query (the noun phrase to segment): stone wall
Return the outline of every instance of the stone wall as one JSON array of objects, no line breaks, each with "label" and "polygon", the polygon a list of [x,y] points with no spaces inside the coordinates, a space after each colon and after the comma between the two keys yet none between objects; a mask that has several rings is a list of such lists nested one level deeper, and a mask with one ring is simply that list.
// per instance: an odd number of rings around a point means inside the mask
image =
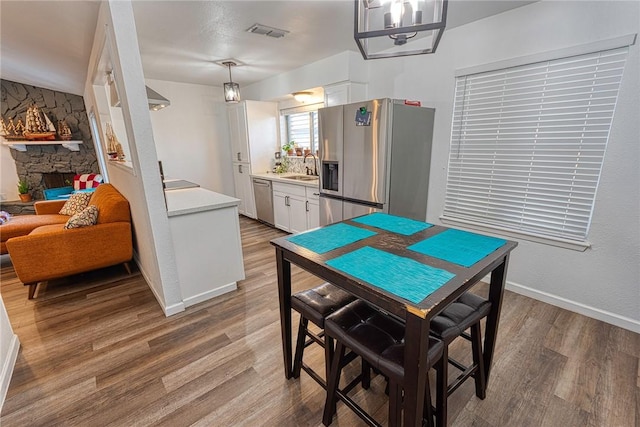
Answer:
[{"label": "stone wall", "polygon": [[43,192],[44,186],[43,173],[100,173],[89,124],[88,116],[82,96],[60,92],[5,80],[0,80],[0,113],[3,119],[7,120],[13,118],[15,123],[19,117],[25,122],[26,109],[34,103],[46,114],[53,123],[57,125],[58,120],[65,120],[72,132],[72,140],[79,140],[83,141],[78,152],[73,152],[59,145],[41,145],[27,146],[27,152],[22,152],[12,149],[11,154],[16,163],[18,178],[26,178],[30,185],[33,199],[43,199]]}]

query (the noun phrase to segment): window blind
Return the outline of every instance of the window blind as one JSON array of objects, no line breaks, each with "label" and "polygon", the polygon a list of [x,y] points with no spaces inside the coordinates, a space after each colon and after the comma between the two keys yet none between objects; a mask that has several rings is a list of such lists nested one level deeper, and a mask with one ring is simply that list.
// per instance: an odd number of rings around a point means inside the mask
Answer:
[{"label": "window blind", "polygon": [[317,146],[318,137],[317,124],[317,111],[309,111],[311,112],[294,113],[285,115],[286,125],[286,129],[288,141],[295,141],[299,147],[313,149]]},{"label": "window blind", "polygon": [[584,241],[588,233],[595,196],[628,49],[616,49],[457,77],[456,82],[447,186],[443,218],[462,220],[483,226],[494,226],[537,236]]}]

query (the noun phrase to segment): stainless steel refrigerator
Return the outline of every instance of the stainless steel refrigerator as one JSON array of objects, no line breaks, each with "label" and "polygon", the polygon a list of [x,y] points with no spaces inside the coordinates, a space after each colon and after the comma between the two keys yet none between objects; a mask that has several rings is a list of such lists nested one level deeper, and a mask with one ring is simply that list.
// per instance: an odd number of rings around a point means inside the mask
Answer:
[{"label": "stainless steel refrigerator", "polygon": [[320,224],[325,225],[373,212],[379,211],[425,221],[435,109],[405,105],[386,98],[319,109],[320,201]]}]

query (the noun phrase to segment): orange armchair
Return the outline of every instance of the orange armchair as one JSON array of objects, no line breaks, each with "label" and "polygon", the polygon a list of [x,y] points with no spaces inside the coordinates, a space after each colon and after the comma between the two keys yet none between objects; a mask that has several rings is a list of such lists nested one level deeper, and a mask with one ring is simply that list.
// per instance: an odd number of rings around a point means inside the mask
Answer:
[{"label": "orange armchair", "polygon": [[[111,184],[101,184],[93,194],[89,204],[97,206],[99,211],[97,225],[72,229],[64,229],[64,224],[43,225],[35,229],[25,236],[11,238],[7,240],[6,245],[18,278],[29,288],[29,300],[34,297],[38,283],[121,263],[129,270],[128,262],[132,259],[132,236],[129,203]],[[61,206],[59,201],[38,202],[37,213],[50,213],[55,209],[59,210]]]}]

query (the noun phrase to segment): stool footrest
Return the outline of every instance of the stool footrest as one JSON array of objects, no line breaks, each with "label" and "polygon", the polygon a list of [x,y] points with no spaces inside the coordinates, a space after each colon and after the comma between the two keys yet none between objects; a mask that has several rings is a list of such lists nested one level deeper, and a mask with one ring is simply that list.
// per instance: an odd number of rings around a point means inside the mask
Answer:
[{"label": "stool footrest", "polygon": [[474,364],[470,366],[466,366],[458,362],[453,359],[449,358],[449,363],[453,365],[462,371],[460,375],[450,384],[447,387],[447,395],[450,395],[466,381],[469,377],[474,375],[478,371],[478,366]]}]

